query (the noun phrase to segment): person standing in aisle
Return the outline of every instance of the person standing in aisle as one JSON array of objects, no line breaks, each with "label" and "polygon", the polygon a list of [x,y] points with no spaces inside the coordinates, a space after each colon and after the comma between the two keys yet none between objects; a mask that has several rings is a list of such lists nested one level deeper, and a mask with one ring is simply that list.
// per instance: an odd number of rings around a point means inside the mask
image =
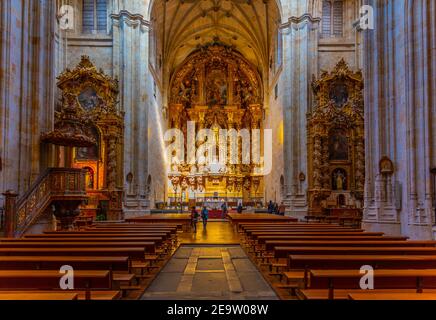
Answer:
[{"label": "person standing in aisle", "polygon": [[197,231],[197,224],[199,215],[197,210],[196,210],[195,206],[192,207],[191,216],[191,223],[193,230],[194,233],[198,232]]},{"label": "person standing in aisle", "polygon": [[205,228],[206,230],[208,219],[208,210],[206,206],[202,208],[201,215],[203,223],[204,230]]}]

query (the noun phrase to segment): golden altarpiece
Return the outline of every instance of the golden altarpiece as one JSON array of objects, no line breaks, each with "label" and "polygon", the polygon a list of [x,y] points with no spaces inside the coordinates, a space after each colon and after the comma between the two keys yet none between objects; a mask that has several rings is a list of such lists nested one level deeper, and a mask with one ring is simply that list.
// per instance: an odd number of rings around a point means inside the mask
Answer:
[{"label": "golden altarpiece", "polygon": [[341,59],[332,72],[323,72],[319,79],[314,79],[312,84],[315,100],[313,108],[308,114],[307,126],[308,130],[308,167],[309,187],[308,191],[309,207],[309,214],[320,214],[327,208],[360,208],[363,202],[365,174],[364,116],[363,89],[363,79],[361,71],[354,72],[350,70],[345,61]]},{"label": "golden altarpiece", "polygon": [[[74,106],[77,118],[83,123],[86,130],[86,135],[96,142],[96,145],[71,149],[59,150],[59,154],[63,155],[65,159],[65,166],[70,167],[84,169],[86,173],[85,185],[89,199],[81,211],[90,215],[100,214],[109,219],[122,219],[122,203],[123,191],[122,187],[123,139],[124,123],[123,116],[117,108],[118,82],[96,68],[87,56],[83,56],[76,68],[72,70],[66,69],[58,78],[58,87],[62,91],[61,110],[67,105]],[[56,112],[55,116],[59,118],[61,112]]]},{"label": "golden altarpiece", "polygon": [[[221,141],[217,134],[220,129],[229,130],[234,129],[238,132],[243,129],[247,129],[250,133],[250,148],[259,147],[262,151],[264,109],[262,84],[260,76],[256,69],[240,54],[230,47],[216,44],[203,47],[191,54],[172,76],[170,84],[170,100],[168,114],[168,128],[180,129],[184,134],[186,147],[188,121],[195,122],[196,135],[200,129],[212,129],[216,136],[217,147],[222,144],[230,141]],[[263,177],[255,169],[261,165],[251,159],[249,163],[239,160],[237,164],[227,162],[223,165],[209,163],[203,166],[198,163],[188,165],[185,157],[184,164],[171,169],[169,173],[169,188],[168,193],[171,202],[196,203],[206,203],[213,208],[213,203],[219,203],[226,201],[232,205],[242,201],[247,204],[254,204],[263,201],[264,187]],[[254,144],[252,129],[260,130],[260,141]],[[238,148],[238,158],[242,159],[242,143],[239,137]],[[208,141],[196,140],[197,148]]]}]

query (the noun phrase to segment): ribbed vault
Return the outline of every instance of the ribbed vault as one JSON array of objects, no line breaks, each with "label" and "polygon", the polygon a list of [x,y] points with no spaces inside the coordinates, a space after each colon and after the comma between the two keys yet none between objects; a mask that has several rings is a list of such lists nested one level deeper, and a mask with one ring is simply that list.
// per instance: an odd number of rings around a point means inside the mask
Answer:
[{"label": "ribbed vault", "polygon": [[170,0],[166,1],[156,0],[153,5],[151,17],[156,58],[163,71],[172,72],[185,60],[187,56],[199,47],[214,42],[219,42],[228,46],[232,46],[254,65],[258,66],[260,73],[264,74],[268,70],[270,51],[277,31],[277,27],[280,22],[280,12],[275,0]]}]

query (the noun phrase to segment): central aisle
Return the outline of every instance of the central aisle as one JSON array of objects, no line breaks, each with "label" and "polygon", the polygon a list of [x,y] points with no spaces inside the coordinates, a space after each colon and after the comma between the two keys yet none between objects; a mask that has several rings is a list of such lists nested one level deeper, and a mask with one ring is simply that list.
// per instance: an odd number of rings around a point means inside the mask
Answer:
[{"label": "central aisle", "polygon": [[216,245],[221,244],[239,244],[239,240],[231,225],[228,221],[209,221],[206,230],[203,226],[202,222],[200,220],[197,225],[197,232],[185,232],[178,235],[181,244],[212,244]]},{"label": "central aisle", "polygon": [[201,299],[212,300],[245,300],[278,299],[275,293],[256,268],[239,245],[214,246],[210,245],[182,245],[149,287],[144,294],[142,299],[160,299],[181,300],[188,299],[197,300]]}]

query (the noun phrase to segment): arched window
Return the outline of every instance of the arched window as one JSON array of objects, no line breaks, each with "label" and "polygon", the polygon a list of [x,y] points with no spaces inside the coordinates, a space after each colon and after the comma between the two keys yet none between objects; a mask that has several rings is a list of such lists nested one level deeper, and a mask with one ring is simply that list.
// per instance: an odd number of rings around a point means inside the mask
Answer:
[{"label": "arched window", "polygon": [[82,29],[83,33],[89,33],[94,34],[107,32],[107,0],[83,0],[82,15]]},{"label": "arched window", "polygon": [[343,37],[344,10],[344,0],[324,0],[322,7],[322,36],[326,38],[329,37]]}]

